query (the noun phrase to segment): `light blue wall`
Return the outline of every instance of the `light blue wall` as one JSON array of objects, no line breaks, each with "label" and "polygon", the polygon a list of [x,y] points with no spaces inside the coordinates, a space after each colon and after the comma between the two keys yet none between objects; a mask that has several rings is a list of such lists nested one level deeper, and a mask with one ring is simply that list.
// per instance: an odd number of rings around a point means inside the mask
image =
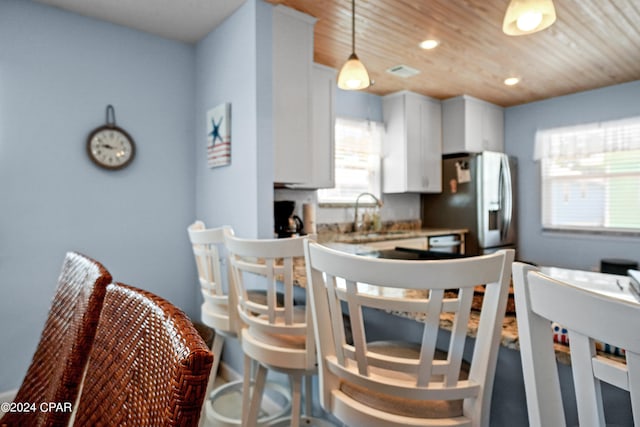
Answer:
[{"label": "light blue wall", "polygon": [[[273,236],[273,159],[271,114],[271,12],[272,6],[258,0],[249,0],[239,9],[197,45],[196,52],[196,118],[198,133],[196,137],[196,215],[210,226],[231,225],[238,236],[269,238]],[[232,160],[229,166],[211,169],[206,166],[206,136],[205,117],[206,111],[222,102],[230,102],[232,106]],[[243,353],[236,340],[226,340],[223,360],[235,369],[242,372]]]},{"label": "light blue wall", "polygon": [[336,99],[335,104],[336,116],[346,118],[370,120],[379,122],[383,122],[382,99],[380,96],[359,91],[348,91],[340,89],[336,89]]},{"label": "light blue wall", "polygon": [[[195,51],[193,47],[23,0],[0,0],[0,288],[2,292],[0,303],[0,391],[17,387],[23,377],[42,329],[65,252],[71,250],[80,251],[103,262],[117,280],[147,289],[168,299],[191,314],[198,312],[194,289],[197,279],[185,229],[194,216],[194,161]],[[131,166],[119,172],[108,172],[95,167],[86,156],[86,137],[93,128],[104,124],[106,104],[114,104],[118,125],[129,131],[137,144],[138,153]]]},{"label": "light blue wall", "polygon": [[[263,30],[257,24],[259,14],[264,17],[260,21],[270,25],[270,8],[262,2],[248,1],[196,46],[196,127],[197,131],[195,156],[196,168],[196,216],[212,226],[232,225],[238,235],[248,237],[270,237],[271,220],[269,214],[272,209],[273,164],[271,150],[270,107],[270,53],[258,52],[258,44],[270,47],[270,26],[266,28],[267,34],[259,40],[257,32]],[[206,163],[206,111],[223,102],[231,103],[232,129],[231,136],[232,144],[231,165],[210,169]],[[258,89],[258,79],[269,87]]]},{"label": "light blue wall", "polygon": [[519,255],[521,259],[544,265],[550,265],[591,270],[599,267],[601,258],[621,258],[634,260],[640,262],[640,237],[600,236],[545,232],[541,231],[540,186],[539,164],[533,161],[535,131],[539,129],[616,119],[640,115],[640,81],[623,84],[508,108],[505,111],[505,152],[518,158],[519,232]]}]

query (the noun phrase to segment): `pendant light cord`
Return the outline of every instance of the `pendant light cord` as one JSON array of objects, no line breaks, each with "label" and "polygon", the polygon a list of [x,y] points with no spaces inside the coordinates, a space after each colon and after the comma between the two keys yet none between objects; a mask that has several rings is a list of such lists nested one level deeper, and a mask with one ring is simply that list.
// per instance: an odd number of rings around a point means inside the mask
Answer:
[{"label": "pendant light cord", "polygon": [[352,53],[355,53],[355,0],[352,0]]}]

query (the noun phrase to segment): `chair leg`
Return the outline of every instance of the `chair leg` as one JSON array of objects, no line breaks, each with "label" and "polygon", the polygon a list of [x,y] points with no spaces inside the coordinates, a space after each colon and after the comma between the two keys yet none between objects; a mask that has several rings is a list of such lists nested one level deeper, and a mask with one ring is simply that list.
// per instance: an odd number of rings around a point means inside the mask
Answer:
[{"label": "chair leg", "polygon": [[[243,385],[243,420],[242,425],[246,427],[256,427],[261,405],[266,380],[267,368],[260,364],[258,364],[257,371],[255,374],[255,381],[253,385],[253,389],[251,389],[251,375],[245,375]],[[245,372],[249,372],[251,361],[249,357],[245,355],[245,365],[244,363]]]},{"label": "chair leg", "polygon": [[217,376],[217,372],[221,358],[223,346],[224,346],[224,337],[216,332],[211,348],[214,358],[213,363],[208,380],[205,396],[202,407],[198,426],[202,427],[206,425],[206,406],[210,396],[215,380]]},{"label": "chair leg", "polygon": [[304,377],[305,387],[305,416],[310,417],[312,416],[312,377],[308,375]]},{"label": "chair leg", "polygon": [[246,355],[245,354],[244,359],[243,371],[244,370],[242,394],[242,425],[246,424],[247,411],[250,405],[251,393],[252,378],[255,376],[255,372],[253,371],[254,365],[253,360]]},{"label": "chair leg", "polygon": [[212,345],[211,349],[214,356],[214,360],[211,371],[211,376],[215,379],[221,358],[223,348],[224,344],[224,336],[220,334],[216,333]]},{"label": "chair leg", "polygon": [[290,378],[292,390],[292,396],[291,400],[292,404],[291,415],[291,427],[299,427],[300,423],[301,411],[301,397],[302,375],[298,374],[291,374]]}]

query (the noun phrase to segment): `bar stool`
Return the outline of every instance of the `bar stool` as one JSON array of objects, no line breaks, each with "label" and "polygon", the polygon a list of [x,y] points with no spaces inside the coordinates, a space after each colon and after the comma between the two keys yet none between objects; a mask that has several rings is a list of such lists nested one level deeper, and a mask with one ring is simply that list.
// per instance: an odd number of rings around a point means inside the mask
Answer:
[{"label": "bar stool", "polygon": [[[309,240],[306,244],[306,262],[311,310],[315,324],[319,366],[321,407],[349,426],[489,426],[491,399],[503,320],[508,297],[511,264],[514,250],[501,250],[493,254],[452,260],[414,261],[369,258],[337,251]],[[371,325],[364,311],[370,309],[421,314],[422,336],[419,341],[375,341],[369,334]],[[479,284],[485,284],[485,293],[472,356],[467,366],[463,358],[474,291]],[[446,352],[437,351],[441,316],[454,317]],[[349,343],[345,336],[342,312],[346,304],[350,316],[353,343]]]},{"label": "bar stool", "polygon": [[[197,221],[188,227],[188,232],[195,257],[201,290],[204,301],[201,307],[201,322],[215,330],[215,335],[212,347],[214,355],[214,361],[208,383],[205,402],[203,408],[200,425],[207,419],[211,420],[217,426],[231,426],[240,425],[240,419],[223,414],[216,410],[215,401],[220,400],[224,406],[228,406],[225,398],[235,393],[239,394],[242,389],[243,381],[232,381],[213,390],[215,380],[224,345],[225,339],[238,337],[239,320],[236,308],[237,300],[234,285],[225,286],[222,284],[231,282],[230,274],[226,274],[229,282],[224,280],[224,275],[222,269],[223,261],[226,257],[224,246],[224,233],[233,234],[231,227],[227,226],[207,229],[203,221]],[[289,409],[291,397],[287,390],[276,384],[268,385],[277,396],[281,410],[266,411],[260,420],[262,425],[282,416]],[[250,295],[252,299],[261,300],[265,298],[263,292],[255,292]],[[251,370],[246,371],[248,376],[252,375]]]},{"label": "bar stool", "polygon": [[[278,420],[271,425],[287,425],[298,427],[301,422],[318,426],[333,426],[323,419],[311,417],[311,376],[317,372],[316,351],[310,313],[305,306],[293,304],[294,279],[293,275],[295,258],[302,260],[304,256],[303,242],[305,238],[270,239],[256,240],[238,238],[226,230],[225,241],[238,300],[238,311],[242,324],[240,333],[242,346],[245,356],[245,370],[249,369],[252,360],[258,363],[253,390],[249,393],[250,385],[246,376],[243,397],[243,426],[251,427],[255,425],[262,398],[264,385],[268,368],[289,375],[292,388],[292,408],[290,420]],[[266,301],[262,303],[252,301],[249,297],[251,291],[257,289],[266,290]],[[302,377],[305,377],[305,413],[301,418],[302,386]],[[280,304],[276,297],[281,284],[284,300]]]}]

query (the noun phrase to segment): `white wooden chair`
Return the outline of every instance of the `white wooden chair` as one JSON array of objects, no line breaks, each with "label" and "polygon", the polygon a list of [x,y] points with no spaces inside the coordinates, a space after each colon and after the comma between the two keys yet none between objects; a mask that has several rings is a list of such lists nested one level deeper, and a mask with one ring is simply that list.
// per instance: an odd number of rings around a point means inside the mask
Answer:
[{"label": "white wooden chair", "polygon": [[[309,240],[305,245],[307,271],[319,358],[320,399],[323,408],[349,426],[488,426],[492,390],[502,324],[507,302],[513,251],[509,250],[478,257],[439,261],[411,261],[368,258],[336,251]],[[391,346],[367,341],[363,307],[394,311],[425,314],[423,335],[419,344],[393,342]],[[463,352],[475,285],[486,284],[480,322],[468,375],[461,369]],[[445,358],[438,358],[436,347],[440,317],[443,312],[453,313],[455,318]],[[342,311],[345,303],[350,314],[353,345],[345,339]]]},{"label": "white wooden chair", "polygon": [[192,246],[198,273],[201,291],[204,301],[201,307],[201,321],[214,330],[215,334],[211,349],[214,355],[214,359],[206,391],[200,425],[206,420],[205,411],[209,396],[214,384],[221,357],[225,339],[230,337],[235,338],[237,334],[239,320],[235,309],[230,310],[229,307],[235,307],[236,301],[234,286],[223,286],[221,267],[224,247],[224,230],[231,234],[233,233],[231,227],[226,226],[208,229],[202,221],[197,221],[188,227],[188,233]]},{"label": "white wooden chair", "polygon": [[[238,299],[238,310],[242,325],[240,336],[245,358],[245,371],[250,368],[251,360],[258,362],[253,390],[250,394],[247,375],[243,389],[243,426],[254,426],[262,398],[267,369],[271,369],[288,374],[292,388],[292,407],[290,421],[279,420],[277,425],[299,426],[301,421],[302,378],[306,377],[305,415],[302,419],[305,424],[324,425],[323,421],[311,417],[311,385],[310,376],[317,373],[315,343],[310,325],[311,315],[303,305],[294,305],[294,258],[304,258],[303,245],[304,238],[270,239],[241,239],[226,231],[225,240]],[[251,289],[266,289],[266,301],[254,301],[248,297]],[[284,298],[278,301],[277,294],[281,285]]]},{"label": "white wooden chair", "polygon": [[[214,360],[207,388],[207,392],[200,425],[206,421],[206,410],[210,410],[209,418],[213,418],[216,425],[236,426],[240,424],[240,420],[212,411],[213,406],[209,405],[208,399],[214,400],[219,397],[225,403],[229,401],[223,397],[244,385],[244,380],[231,382],[220,386],[211,394],[215,381],[219,364],[221,359],[225,340],[231,338],[238,338],[241,322],[238,315],[236,288],[233,284],[233,276],[229,264],[225,279],[222,269],[226,263],[227,255],[225,247],[225,234],[234,235],[231,226],[225,226],[207,229],[203,221],[197,221],[188,228],[188,232],[193,248],[201,290],[204,300],[201,309],[201,322],[215,330],[215,336],[212,345]],[[275,392],[284,402],[281,408],[272,408],[268,411],[262,411],[260,424],[267,424],[275,419],[288,410],[290,403],[290,394],[279,385],[270,383],[266,385]],[[261,289],[249,293],[250,300],[259,301],[265,301],[265,294]],[[250,369],[246,370],[244,378],[251,382],[254,365]]]},{"label": "white wooden chair", "polygon": [[[534,427],[565,426],[565,416],[558,375],[552,334],[551,321],[557,321],[568,330],[572,370],[575,389],[579,423],[581,427],[604,426],[605,422],[601,391],[601,380],[630,392],[634,424],[640,424],[640,340],[637,330],[640,320],[640,306],[586,290],[545,276],[534,267],[523,263],[513,263],[514,286],[521,355],[530,425]],[[625,349],[626,364],[598,356],[595,349],[594,339]]]}]

